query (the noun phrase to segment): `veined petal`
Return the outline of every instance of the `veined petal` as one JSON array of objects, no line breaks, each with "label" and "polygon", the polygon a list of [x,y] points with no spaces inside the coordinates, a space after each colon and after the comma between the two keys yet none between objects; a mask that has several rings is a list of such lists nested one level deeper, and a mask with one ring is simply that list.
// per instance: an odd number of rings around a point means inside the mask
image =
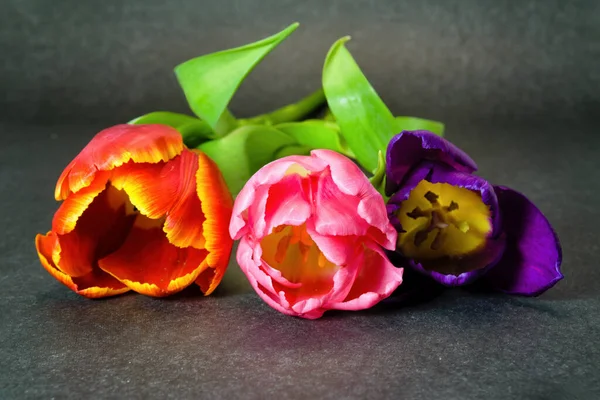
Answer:
[{"label": "veined petal", "polygon": [[228,228],[232,213],[233,201],[223,178],[216,164],[204,153],[197,151],[198,169],[196,175],[196,191],[201,203],[201,209],[205,219],[202,225],[205,247],[209,252],[206,258],[208,268],[199,275],[196,281],[205,295],[211,294],[220,282],[228,265],[233,242],[229,235]]},{"label": "veined petal", "polygon": [[163,221],[150,219],[139,214],[126,240],[118,250],[98,261],[99,268],[110,274],[136,292],[157,297],[167,296],[183,289],[195,280],[206,266],[205,259],[208,251],[191,248],[180,248],[169,243],[162,229]]},{"label": "veined petal", "polygon": [[140,213],[150,218],[155,219],[162,218],[170,211],[179,195],[180,178],[179,157],[167,162],[160,162],[153,164],[144,163],[140,164],[130,162],[114,170],[111,179],[111,185],[120,190],[123,190],[129,197],[129,201],[138,209]]},{"label": "veined petal", "polygon": [[330,166],[331,177],[336,186],[341,192],[351,196],[358,197],[359,201],[356,210],[358,215],[368,223],[373,228],[380,232],[373,232],[373,239],[386,248],[392,250],[395,248],[395,244],[397,237],[397,233],[390,224],[386,211],[384,199],[370,183],[363,172],[351,161],[347,158],[336,152],[328,150],[313,150],[310,154],[324,161]]},{"label": "veined petal", "polygon": [[55,233],[63,235],[69,233],[75,228],[77,221],[98,195],[105,190],[110,173],[101,171],[96,176],[90,185],[73,194],[65,199],[53,217],[52,228]]},{"label": "veined petal", "polygon": [[362,197],[368,192],[377,192],[369,182],[365,175],[356,164],[346,157],[334,151],[321,149],[310,151],[312,156],[324,161],[330,168],[332,179],[335,184],[341,192],[350,195]]},{"label": "veined petal", "polygon": [[289,307],[289,303],[285,299],[285,294],[281,289],[277,290],[274,286],[273,280],[264,271],[260,270],[260,264],[256,264],[253,255],[253,246],[247,238],[243,237],[239,242],[236,259],[239,265],[246,275],[251,285],[259,296],[270,306],[276,310],[287,315],[296,315]]},{"label": "veined petal", "polygon": [[432,161],[439,164],[444,164],[453,169],[460,172],[470,173],[477,170],[477,165],[466,153],[450,142],[433,133],[426,131],[404,131],[392,138],[387,148],[386,163],[386,174],[387,178],[386,191],[389,194],[395,193],[402,184],[408,173],[422,161]]},{"label": "veined petal", "polygon": [[130,161],[138,163],[156,163],[162,161],[167,161],[179,154],[183,148],[183,142],[180,134],[173,128],[163,125],[131,125],[126,124],[115,126],[102,131],[96,135],[65,169],[59,178],[55,191],[55,199],[64,201],[70,193],[77,192],[86,186],[90,185],[98,171],[109,171]]},{"label": "veined petal", "polygon": [[403,269],[394,267],[377,244],[368,242],[358,258],[352,262],[358,263],[359,271],[350,291],[344,301],[330,305],[330,308],[345,310],[360,310],[369,308],[391,295],[394,291],[402,282]]},{"label": "veined petal", "polygon": [[341,192],[333,180],[330,172],[327,170],[322,172],[319,176],[317,188],[313,193],[314,205],[314,215],[313,215],[315,231],[321,235],[338,236],[365,236],[370,226],[358,213],[358,209],[361,199],[356,196],[346,194]]},{"label": "veined petal", "polygon": [[503,218],[503,227],[507,240],[507,245],[502,259],[482,278],[484,282],[496,289],[507,293],[531,296],[537,296],[550,288],[563,278],[560,268],[562,260],[562,251],[558,238],[547,219],[537,207],[522,194],[507,187],[494,186]]},{"label": "veined petal", "polygon": [[135,216],[131,213],[130,204],[125,193],[109,185],[108,188],[96,196],[94,200],[80,216],[74,229],[68,233],[58,235],[58,245],[54,247],[52,258],[54,265],[62,272],[73,278],[86,276],[98,268],[96,263],[98,259],[116,250],[121,244],[127,235],[133,223]]},{"label": "veined petal", "polygon": [[304,224],[311,214],[311,208],[307,198],[311,194],[305,192],[302,177],[296,174],[292,174],[282,178],[282,180],[274,184],[270,187],[265,208],[265,220],[267,233],[271,232],[273,228],[282,225],[291,225],[298,226]]},{"label": "veined petal", "polygon": [[[197,249],[205,249],[205,238],[203,234],[203,224],[206,219],[202,209],[202,204],[197,191],[197,176],[201,173],[197,154],[187,149],[178,157],[168,163],[173,164],[172,169],[177,177],[178,187],[174,205],[168,212],[163,229],[170,243],[183,248],[192,246]],[[214,195],[220,191],[216,186]]]},{"label": "veined petal", "polygon": [[358,243],[358,237],[352,236],[321,235],[315,230],[313,222],[309,220],[307,224],[307,231],[312,239],[323,253],[327,259],[337,265],[345,265],[349,263],[349,259],[354,256],[355,249]]},{"label": "veined petal", "polygon": [[59,270],[54,264],[52,260],[52,255],[59,246],[58,237],[54,232],[48,232],[46,236],[37,234],[36,239],[36,248],[41,262],[44,268],[56,279],[75,292],[83,296],[90,298],[99,298],[117,295],[129,291],[127,287],[117,280],[100,270],[94,270],[81,277],[73,278]]},{"label": "veined petal", "polygon": [[233,239],[239,239],[249,231],[252,230],[255,236],[262,236],[266,234],[266,224],[258,219],[258,223],[248,220],[248,216],[250,207],[258,203],[266,204],[266,196],[268,196],[268,188],[272,185],[280,181],[284,176],[296,173],[303,175],[321,171],[327,168],[327,164],[321,160],[315,157],[301,156],[289,156],[282,159],[276,160],[268,164],[255,173],[240,192],[237,197],[234,205],[229,229],[230,235]]}]

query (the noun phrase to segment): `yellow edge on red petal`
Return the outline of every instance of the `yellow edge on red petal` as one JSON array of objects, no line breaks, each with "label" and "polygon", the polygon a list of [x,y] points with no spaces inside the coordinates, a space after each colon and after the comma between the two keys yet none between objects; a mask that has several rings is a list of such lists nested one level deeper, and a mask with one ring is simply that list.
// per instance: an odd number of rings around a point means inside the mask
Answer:
[{"label": "yellow edge on red petal", "polygon": [[[208,156],[199,151],[195,151],[198,155],[199,168],[196,176],[197,184],[197,193],[201,201],[201,207],[206,219],[203,224],[203,234],[206,240],[205,247],[209,253],[206,258],[207,266],[215,270],[215,274],[208,288],[203,294],[209,295],[216,289],[222,278],[229,262],[233,242],[229,234],[229,226],[233,205],[233,199],[217,166]],[[196,282],[199,286],[201,282]]]},{"label": "yellow edge on red petal", "polygon": [[[69,288],[78,294],[88,298],[99,298],[112,296],[124,293],[131,289],[127,288],[116,289],[96,287],[92,287],[79,291],[76,284],[75,284],[70,276],[60,271],[53,265],[50,262],[42,253],[40,248],[42,237],[53,237],[57,240],[56,234],[50,230],[46,235],[38,234],[36,235],[35,242],[37,252],[42,265],[50,275]],[[52,247],[56,249],[56,245]]]},{"label": "yellow edge on red petal", "polygon": [[[137,163],[156,163],[169,160],[180,154],[184,147],[182,139],[178,132],[172,128],[162,125],[123,125],[109,128],[97,134],[65,169],[60,176],[55,188],[55,199],[58,201],[66,199],[71,193],[75,193],[91,184],[95,177],[95,173],[84,175],[78,179],[73,178],[73,173],[77,171],[78,164],[82,164],[81,170],[90,169],[92,162],[89,158],[107,149],[102,148],[102,136],[105,132],[119,128],[132,130],[122,136],[128,139],[127,135],[137,138],[149,133],[143,131],[150,129],[160,129],[168,131],[164,135],[152,138],[154,141],[150,147],[147,142],[138,148],[134,146],[125,139],[114,142],[114,148],[123,148],[120,154],[107,153],[104,159],[109,161],[109,165],[99,167],[95,163],[93,166],[99,171],[109,171],[130,161]],[[169,131],[175,131],[176,135]],[[97,147],[97,151],[91,151]],[[96,145],[96,141],[101,143]]]},{"label": "yellow edge on red petal", "polygon": [[[130,289],[138,293],[154,297],[166,297],[176,293],[184,289],[191,284],[206,267],[206,263],[204,260],[200,266],[191,273],[175,279],[170,282],[165,291],[154,284],[137,282],[125,279],[119,279],[119,281],[126,285]],[[117,276],[112,275],[117,279]]]},{"label": "yellow edge on red petal", "polygon": [[106,188],[110,173],[105,171],[100,171],[90,185],[78,192],[73,194],[65,199],[53,217],[52,228],[55,233],[63,235],[72,231],[75,227],[78,220],[84,212],[98,195]]},{"label": "yellow edge on red petal", "polygon": [[186,149],[181,153],[179,161],[180,165],[178,196],[168,214],[164,224],[163,229],[169,242],[174,245],[181,248],[192,247],[196,249],[205,249],[204,224],[206,217],[202,206],[202,202],[197,193],[197,184],[199,172],[198,153]]}]

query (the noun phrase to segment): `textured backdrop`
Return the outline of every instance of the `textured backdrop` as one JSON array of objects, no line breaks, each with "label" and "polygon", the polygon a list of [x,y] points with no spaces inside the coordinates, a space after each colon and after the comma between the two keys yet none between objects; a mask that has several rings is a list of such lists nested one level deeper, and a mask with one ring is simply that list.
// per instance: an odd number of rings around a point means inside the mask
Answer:
[{"label": "textured backdrop", "polygon": [[323,60],[330,45],[341,36],[352,35],[350,49],[378,91],[394,112],[449,120],[456,118],[538,119],[548,117],[572,120],[591,116],[600,104],[598,90],[600,83],[600,1],[555,1],[435,0],[413,1],[383,0],[242,0],[196,1],[192,0],[100,1],[61,0],[10,0],[4,2],[0,16],[0,52],[3,62],[1,113],[10,119],[33,118],[40,121],[85,121],[118,122],[159,108],[185,112],[187,108],[171,71],[175,65],[195,56],[244,44],[275,33],[292,22],[299,21],[302,26],[252,73],[233,103],[233,110],[243,115],[260,113],[313,90],[319,85]]}]

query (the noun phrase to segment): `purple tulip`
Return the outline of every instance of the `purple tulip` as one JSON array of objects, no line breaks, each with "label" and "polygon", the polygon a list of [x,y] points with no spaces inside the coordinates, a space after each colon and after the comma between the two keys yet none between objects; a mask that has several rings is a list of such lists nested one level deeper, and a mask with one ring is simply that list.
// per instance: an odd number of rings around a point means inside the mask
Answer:
[{"label": "purple tulip", "polygon": [[522,194],[506,187],[492,185],[482,178],[472,174],[477,168],[475,162],[464,152],[448,141],[428,131],[403,131],[390,141],[387,151],[387,193],[391,196],[387,208],[389,218],[399,234],[396,250],[407,265],[446,286],[456,286],[468,284],[477,280],[487,286],[507,293],[534,296],[541,294],[563,278],[560,269],[562,255],[558,238],[548,221],[538,208]]}]

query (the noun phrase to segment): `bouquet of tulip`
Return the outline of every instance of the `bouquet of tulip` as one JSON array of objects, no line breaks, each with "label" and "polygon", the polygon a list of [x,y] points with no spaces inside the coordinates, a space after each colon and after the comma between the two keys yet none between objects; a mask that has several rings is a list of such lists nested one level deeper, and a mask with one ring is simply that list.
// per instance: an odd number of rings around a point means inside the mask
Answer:
[{"label": "bouquet of tulip", "polygon": [[[50,274],[78,294],[94,299],[132,291],[151,296],[168,296],[196,283],[206,296],[213,292],[225,273],[234,240],[239,240],[236,260],[258,295],[269,305],[282,313],[311,319],[320,318],[326,310],[359,310],[369,308],[392,294],[403,283],[403,270],[411,270],[442,286],[472,286],[514,294],[537,296],[562,279],[560,242],[547,219],[524,195],[474,175],[477,165],[467,154],[443,138],[444,124],[414,117],[395,117],[382,102],[344,45],[348,38],[339,39],[329,50],[323,69],[322,89],[294,104],[248,119],[236,119],[226,108],[244,78],[271,51],[298,27],[294,24],[277,34],[249,45],[192,59],[176,67],[175,73],[195,117],[160,110],[99,132],[66,168],[57,181],[55,199],[62,202],[46,235],[37,235],[35,242],[41,263]],[[322,119],[309,119],[326,103],[327,109]]]}]

